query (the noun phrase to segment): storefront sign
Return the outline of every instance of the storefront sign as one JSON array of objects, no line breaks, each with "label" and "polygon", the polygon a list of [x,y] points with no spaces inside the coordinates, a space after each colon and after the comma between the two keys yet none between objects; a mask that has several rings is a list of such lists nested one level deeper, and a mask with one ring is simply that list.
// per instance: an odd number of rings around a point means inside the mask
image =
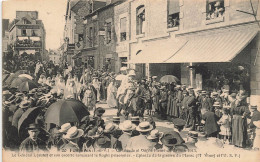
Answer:
[{"label": "storefront sign", "polygon": [[16,26],[20,29],[38,29],[41,28],[37,25],[18,25]]}]

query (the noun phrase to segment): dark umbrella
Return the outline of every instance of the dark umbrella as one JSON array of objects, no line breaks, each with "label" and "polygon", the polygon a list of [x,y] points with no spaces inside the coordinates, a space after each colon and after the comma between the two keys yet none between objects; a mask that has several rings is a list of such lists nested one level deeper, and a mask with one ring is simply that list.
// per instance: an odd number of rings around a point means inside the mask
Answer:
[{"label": "dark umbrella", "polygon": [[18,122],[18,133],[21,127],[22,128],[26,128],[26,126],[27,126],[31,123],[35,123],[35,120],[40,113],[41,112],[41,108],[35,107],[34,108],[30,108],[25,111],[21,117]]},{"label": "dark umbrella", "polygon": [[31,80],[25,77],[17,77],[19,78],[15,78],[11,83],[10,87],[18,88],[21,84],[22,83],[26,81]]},{"label": "dark umbrella", "polygon": [[72,122],[80,122],[82,118],[88,115],[90,115],[89,111],[88,111],[86,106],[81,102],[77,100],[73,99],[67,99],[65,100],[60,100],[50,105],[45,114],[45,123],[53,123],[60,126],[65,123]]},{"label": "dark umbrella", "polygon": [[34,88],[38,88],[38,84],[31,80],[27,80],[23,82],[19,85],[18,90],[19,88],[20,92],[24,92],[24,91],[28,92]]},{"label": "dark umbrella", "polygon": [[6,79],[5,83],[7,84],[11,84],[14,79],[18,78],[19,75],[24,74],[28,74],[28,71],[24,70],[18,70],[18,71],[12,74],[10,74],[10,76]]},{"label": "dark umbrella", "polygon": [[161,83],[176,83],[180,82],[178,78],[172,75],[167,75],[163,76],[160,80]]}]

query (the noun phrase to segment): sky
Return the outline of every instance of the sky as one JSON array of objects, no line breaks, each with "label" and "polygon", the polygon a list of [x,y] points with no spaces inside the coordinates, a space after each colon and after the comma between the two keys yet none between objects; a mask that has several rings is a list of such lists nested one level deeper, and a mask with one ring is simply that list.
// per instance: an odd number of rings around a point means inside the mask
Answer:
[{"label": "sky", "polygon": [[59,48],[61,44],[60,45],[61,40],[63,37],[63,33],[65,21],[65,16],[67,0],[8,0],[3,2],[2,3],[2,18],[5,19],[10,19],[9,22],[12,22],[16,15],[16,10],[21,11],[38,11],[39,19],[43,21],[46,32],[46,48],[47,50],[51,49],[55,49]]}]

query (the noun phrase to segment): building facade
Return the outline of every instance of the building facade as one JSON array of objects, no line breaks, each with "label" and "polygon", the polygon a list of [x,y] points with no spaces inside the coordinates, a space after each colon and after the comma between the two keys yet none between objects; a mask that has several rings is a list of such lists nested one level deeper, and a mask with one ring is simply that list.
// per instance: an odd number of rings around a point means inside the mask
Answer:
[{"label": "building facade", "polygon": [[124,66],[127,66],[127,63],[126,63],[129,59],[129,49],[130,31],[130,3],[129,1],[125,1],[125,2],[115,5],[114,10],[114,21],[116,37],[117,42],[116,43],[116,52],[118,56],[118,60],[119,64],[118,67],[120,68]]},{"label": "building facade", "polygon": [[114,7],[119,1],[109,1],[102,7],[94,11],[90,14],[85,17],[86,22],[85,27],[84,39],[85,46],[82,51],[82,60],[89,65],[97,69],[107,69],[105,70],[110,71],[119,72],[119,60],[116,51],[117,36],[116,35],[114,21]]},{"label": "building facade", "polygon": [[49,58],[49,61],[52,61],[54,65],[59,65],[61,60],[62,53],[58,50],[49,50],[48,54]]},{"label": "building facade", "polygon": [[9,34],[8,28],[9,24],[9,19],[3,19],[2,22],[2,51],[3,57],[5,56],[8,51]]},{"label": "building facade", "polygon": [[9,44],[13,47],[14,53],[20,55],[25,53],[28,54],[33,54],[38,59],[42,59],[43,61],[46,57],[44,53],[45,47],[45,37],[46,35],[43,22],[41,22],[43,21],[38,19],[38,12],[36,11],[16,11],[16,17],[9,25]]},{"label": "building facade", "polygon": [[160,72],[159,76],[168,74],[175,75],[180,78],[182,83],[191,86],[196,89],[206,89],[212,91],[219,89],[223,80],[227,79],[229,83],[234,88],[229,91],[236,91],[243,87],[249,93],[250,101],[260,105],[259,73],[260,69],[259,64],[259,24],[260,14],[256,10],[258,5],[257,1],[243,0],[245,1],[229,0],[202,0],[198,1],[182,0],[159,0],[155,1],[143,0],[130,0],[131,24],[130,48],[129,51],[130,56],[129,65],[137,70],[137,73],[141,76],[159,75],[155,72]]}]

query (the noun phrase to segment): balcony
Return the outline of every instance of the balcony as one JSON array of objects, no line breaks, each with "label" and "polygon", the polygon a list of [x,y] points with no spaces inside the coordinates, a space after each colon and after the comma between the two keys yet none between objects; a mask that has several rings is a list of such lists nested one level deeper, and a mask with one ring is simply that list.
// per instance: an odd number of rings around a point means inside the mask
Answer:
[{"label": "balcony", "polygon": [[15,44],[15,48],[40,48],[42,47],[42,43],[39,38],[39,36],[36,40],[36,38],[24,37],[18,37],[17,40],[16,39],[14,46]]}]

